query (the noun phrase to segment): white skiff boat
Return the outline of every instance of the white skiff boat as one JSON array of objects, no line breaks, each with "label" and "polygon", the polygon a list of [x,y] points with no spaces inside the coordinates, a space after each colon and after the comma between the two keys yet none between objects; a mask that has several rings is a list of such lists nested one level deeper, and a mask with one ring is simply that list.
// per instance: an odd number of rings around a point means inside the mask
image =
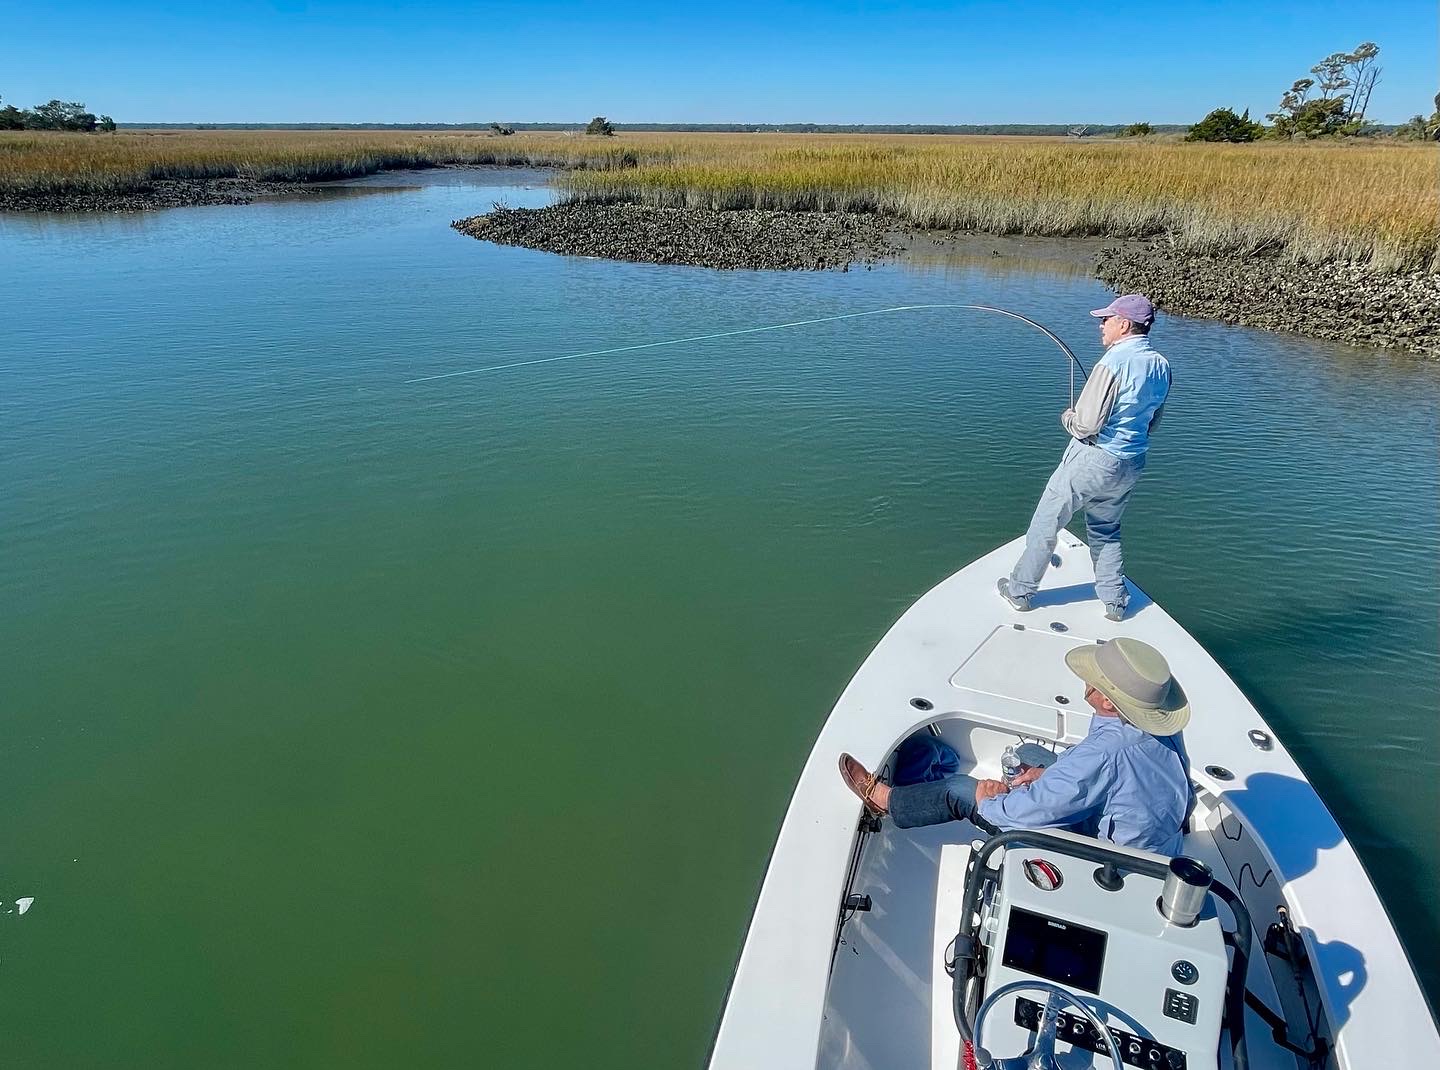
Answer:
[{"label": "white skiff boat", "polygon": [[[1090,557],[1082,540],[1062,531],[1056,561],[1030,613],[1017,613],[995,594],[994,583],[1019,556],[1019,539],[975,562],[924,595],[888,632],[841,695],[805,765],[775,846],[712,1048],[710,1070],[821,1067],[859,1070],[956,1069],[973,1057],[1015,1067],[1305,1068],[1440,1068],[1440,1035],[1394,929],[1355,853],[1297,765],[1234,683],[1175,621],[1136,590],[1125,622],[1109,623],[1094,595]],[[1058,750],[1085,738],[1090,716],[1081,684],[1063,662],[1070,647],[1123,635],[1140,638],[1163,652],[1190,699],[1194,715],[1183,736],[1196,796],[1180,862],[1065,833],[1004,833],[991,840],[968,822],[905,830],[868,818],[837,772],[837,755],[848,750],[870,768],[884,769],[900,743],[918,730],[937,733],[983,776],[997,777],[1003,748],[1024,740]]]}]

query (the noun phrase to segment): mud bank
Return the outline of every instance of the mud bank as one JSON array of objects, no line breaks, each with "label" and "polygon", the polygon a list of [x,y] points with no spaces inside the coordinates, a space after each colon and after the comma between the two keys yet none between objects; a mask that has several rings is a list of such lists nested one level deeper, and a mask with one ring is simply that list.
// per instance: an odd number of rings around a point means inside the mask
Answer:
[{"label": "mud bank", "polygon": [[847,213],[656,208],[642,205],[559,204],[537,209],[498,208],[491,213],[455,221],[452,226],[463,233],[479,239],[562,254],[662,264],[682,264],[724,269],[847,269],[855,263],[871,264],[899,251],[887,235],[888,227],[879,217]]},{"label": "mud bank", "polygon": [[248,204],[256,198],[315,192],[316,186],[286,181],[265,181],[243,178],[158,180],[144,189],[119,192],[88,192],[27,194],[12,191],[0,193],[0,211],[95,212],[132,212],[187,206]]},{"label": "mud bank", "polygon": [[936,255],[987,249],[995,260],[1032,257],[1037,242],[1048,259],[1057,259],[1056,247],[1069,254],[1057,261],[1072,270],[1089,270],[1116,292],[1144,292],[1167,312],[1271,330],[1298,333],[1364,347],[1401,348],[1440,356],[1440,276],[1429,272],[1381,273],[1347,263],[1301,264],[1270,257],[1214,257],[1182,254],[1162,245],[1100,244],[1094,239],[1029,239],[905,230],[881,216],[847,213],[659,208],[632,204],[560,204],[538,209],[506,209],[455,221],[454,228],[475,238],[562,254],[664,264],[682,264],[724,269],[841,269],[898,257],[920,261]]},{"label": "mud bank", "polygon": [[1233,258],[1185,255],[1157,246],[1138,250],[1104,249],[1096,258],[1096,276],[1117,292],[1143,292],[1167,312],[1271,330],[1298,333],[1364,347],[1399,348],[1440,356],[1440,276],[1430,272],[1380,273],[1347,263],[1303,264],[1263,257]]}]

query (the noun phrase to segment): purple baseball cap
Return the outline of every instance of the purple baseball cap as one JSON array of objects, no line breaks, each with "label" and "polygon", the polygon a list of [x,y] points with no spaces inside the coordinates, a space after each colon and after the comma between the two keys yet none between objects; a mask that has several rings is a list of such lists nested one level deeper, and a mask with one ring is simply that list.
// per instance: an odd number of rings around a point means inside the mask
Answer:
[{"label": "purple baseball cap", "polygon": [[1151,301],[1142,294],[1130,294],[1118,297],[1104,308],[1091,311],[1090,316],[1098,318],[1118,316],[1135,323],[1149,325],[1153,323],[1155,312]]}]

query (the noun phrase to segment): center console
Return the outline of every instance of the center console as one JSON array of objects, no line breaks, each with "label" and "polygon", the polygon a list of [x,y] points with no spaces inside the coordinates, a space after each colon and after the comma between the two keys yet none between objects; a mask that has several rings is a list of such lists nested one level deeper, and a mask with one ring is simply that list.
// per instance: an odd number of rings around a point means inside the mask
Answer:
[{"label": "center console", "polygon": [[[1040,848],[1018,843],[1005,848],[996,880],[988,881],[979,916],[980,997],[1015,981],[1047,981],[1077,995],[1105,1022],[1125,1064],[1147,1070],[1212,1070],[1217,1064],[1230,964],[1220,920],[1202,888],[1188,913],[1174,909],[1172,882],[1151,874],[1127,871],[1066,852],[1062,835],[1049,834]],[[1040,1023],[1043,996],[1022,993],[1004,998],[1014,1006],[997,1006],[985,1023],[983,1045],[995,1055],[1014,1056],[1029,1049]],[[1077,1052],[1065,1065],[1111,1067],[1107,1046],[1090,1022],[1073,1012],[1059,1014],[1056,1053]],[[1181,863],[1146,855],[1150,870]]]}]

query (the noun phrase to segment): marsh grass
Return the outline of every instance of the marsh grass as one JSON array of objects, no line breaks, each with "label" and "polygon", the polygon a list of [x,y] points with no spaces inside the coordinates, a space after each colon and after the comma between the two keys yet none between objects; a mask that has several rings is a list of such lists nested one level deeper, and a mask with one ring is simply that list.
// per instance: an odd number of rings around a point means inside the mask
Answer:
[{"label": "marsh grass", "polygon": [[1166,240],[1185,251],[1220,254],[1270,252],[1309,262],[1352,261],[1381,269],[1440,268],[1439,146],[1387,144],[1280,144],[1227,145],[928,135],[627,134],[616,139],[538,133],[509,136],[366,131],[139,131],[112,135],[0,133],[0,193],[22,198],[61,194],[134,192],[163,179],[245,178],[307,182],[354,177],[388,169],[466,164],[549,166],[566,169],[558,183],[566,200],[723,208],[833,209],[885,213],[906,226],[1040,235],[1083,235]]},{"label": "marsh grass", "polygon": [[634,150],[608,139],[533,138],[523,140],[482,135],[439,135],[338,131],[129,131],[113,135],[46,133],[0,133],[0,193],[34,197],[80,193],[114,193],[143,191],[157,181],[245,178],[267,181],[312,182],[357,177],[384,170],[468,164],[573,167],[621,167],[635,164]]},{"label": "marsh grass", "polygon": [[1435,146],[1324,144],[1213,145],[948,137],[869,138],[847,138],[788,145],[757,137],[744,144],[695,146],[688,153],[621,172],[575,172],[559,181],[571,200],[637,201],[653,205],[879,211],[911,226],[1007,233],[1167,240],[1183,251],[1226,255],[1271,252],[1308,262],[1355,261],[1381,269],[1440,268],[1440,225],[1436,188],[1440,173],[1440,149]]}]

